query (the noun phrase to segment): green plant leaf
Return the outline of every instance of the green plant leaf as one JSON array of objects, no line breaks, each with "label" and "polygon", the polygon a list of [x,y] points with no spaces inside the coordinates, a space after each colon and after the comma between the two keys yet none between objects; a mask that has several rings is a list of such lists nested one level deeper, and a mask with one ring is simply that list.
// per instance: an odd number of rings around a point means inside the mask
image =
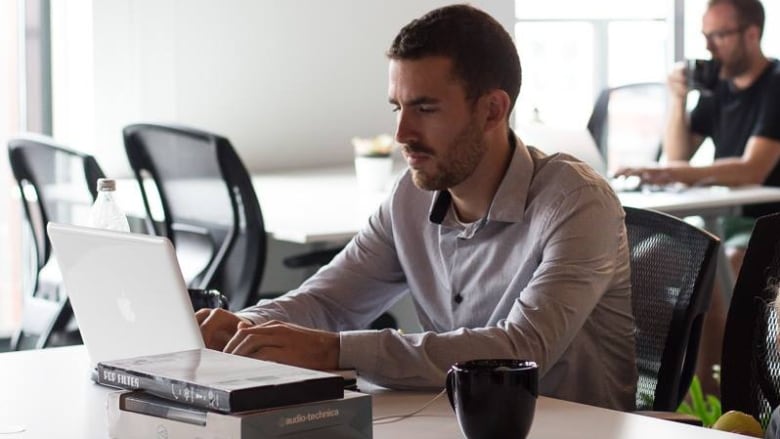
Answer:
[{"label": "green plant leaf", "polygon": [[712,395],[704,395],[701,387],[701,383],[697,376],[694,376],[692,380],[691,385],[688,392],[689,402],[683,401],[678,408],[677,412],[694,416],[701,420],[703,426],[710,427],[719,419],[722,413],[722,407],[719,399]]},{"label": "green plant leaf", "polygon": [[695,414],[691,406],[687,402],[683,401],[680,405],[677,410],[678,413],[690,415],[695,415]]}]

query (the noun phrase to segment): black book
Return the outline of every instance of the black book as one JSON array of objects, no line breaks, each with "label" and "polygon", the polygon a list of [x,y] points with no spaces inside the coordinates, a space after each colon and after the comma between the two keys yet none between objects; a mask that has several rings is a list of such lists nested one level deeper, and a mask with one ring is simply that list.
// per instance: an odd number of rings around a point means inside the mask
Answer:
[{"label": "black book", "polygon": [[160,397],[197,407],[227,413],[268,408],[333,399],[343,398],[344,379],[338,375],[244,357],[207,349],[194,349],[185,351],[100,362],[98,366],[97,383],[132,390],[143,390]]},{"label": "black book", "polygon": [[109,393],[107,403],[109,436],[116,439],[135,438],[254,438],[299,438],[303,439],[340,438],[360,439],[372,437],[372,413],[371,396],[355,392],[345,391],[342,399],[327,400],[267,409],[225,414],[181,404],[154,396],[142,391]]}]

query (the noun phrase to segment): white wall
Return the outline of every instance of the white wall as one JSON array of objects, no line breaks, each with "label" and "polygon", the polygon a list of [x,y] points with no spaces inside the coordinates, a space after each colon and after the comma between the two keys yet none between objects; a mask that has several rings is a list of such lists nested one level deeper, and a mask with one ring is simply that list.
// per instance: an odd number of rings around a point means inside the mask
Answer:
[{"label": "white wall", "polygon": [[[128,174],[121,139],[121,128],[128,123],[145,120],[178,122],[217,132],[229,137],[251,171],[345,163],[352,159],[350,137],[392,132],[395,121],[387,103],[385,51],[401,26],[430,9],[450,2],[441,1],[400,0],[389,2],[362,0],[109,0],[53,0],[55,136],[67,144],[95,152],[107,173],[115,175]],[[513,29],[514,9],[512,0],[486,0],[474,2],[499,19],[507,29]]]}]

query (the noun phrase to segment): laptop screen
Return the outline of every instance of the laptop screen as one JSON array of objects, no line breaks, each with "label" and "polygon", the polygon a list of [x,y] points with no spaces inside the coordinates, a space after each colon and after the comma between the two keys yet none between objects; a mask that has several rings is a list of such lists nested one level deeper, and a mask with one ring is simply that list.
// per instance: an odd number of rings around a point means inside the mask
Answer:
[{"label": "laptop screen", "polygon": [[53,223],[49,223],[47,228],[62,275],[65,290],[71,302],[76,319],[93,366],[101,361],[200,348],[204,347],[202,338],[172,244],[167,238]]}]

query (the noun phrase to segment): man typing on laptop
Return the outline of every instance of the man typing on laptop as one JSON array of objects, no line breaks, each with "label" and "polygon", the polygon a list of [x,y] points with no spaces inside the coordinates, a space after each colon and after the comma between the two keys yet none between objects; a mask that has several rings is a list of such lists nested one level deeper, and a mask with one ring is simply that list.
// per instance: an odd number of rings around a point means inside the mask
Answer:
[{"label": "man typing on laptop", "polygon": [[[481,358],[523,358],[539,363],[541,394],[624,411],[634,408],[637,375],[635,361],[628,250],[622,207],[605,180],[584,164],[568,156],[550,157],[524,144],[509,128],[508,120],[520,87],[520,63],[512,39],[494,18],[470,6],[458,5],[435,10],[403,27],[389,50],[389,100],[397,116],[396,138],[410,167],[365,227],[332,262],[292,292],[234,314],[220,309],[198,311],[197,316],[206,346],[227,352],[317,369],[355,368],[367,380],[390,387],[442,387],[449,367],[455,362]],[[360,331],[408,291],[412,297],[425,333],[407,334],[392,330]]]}]

